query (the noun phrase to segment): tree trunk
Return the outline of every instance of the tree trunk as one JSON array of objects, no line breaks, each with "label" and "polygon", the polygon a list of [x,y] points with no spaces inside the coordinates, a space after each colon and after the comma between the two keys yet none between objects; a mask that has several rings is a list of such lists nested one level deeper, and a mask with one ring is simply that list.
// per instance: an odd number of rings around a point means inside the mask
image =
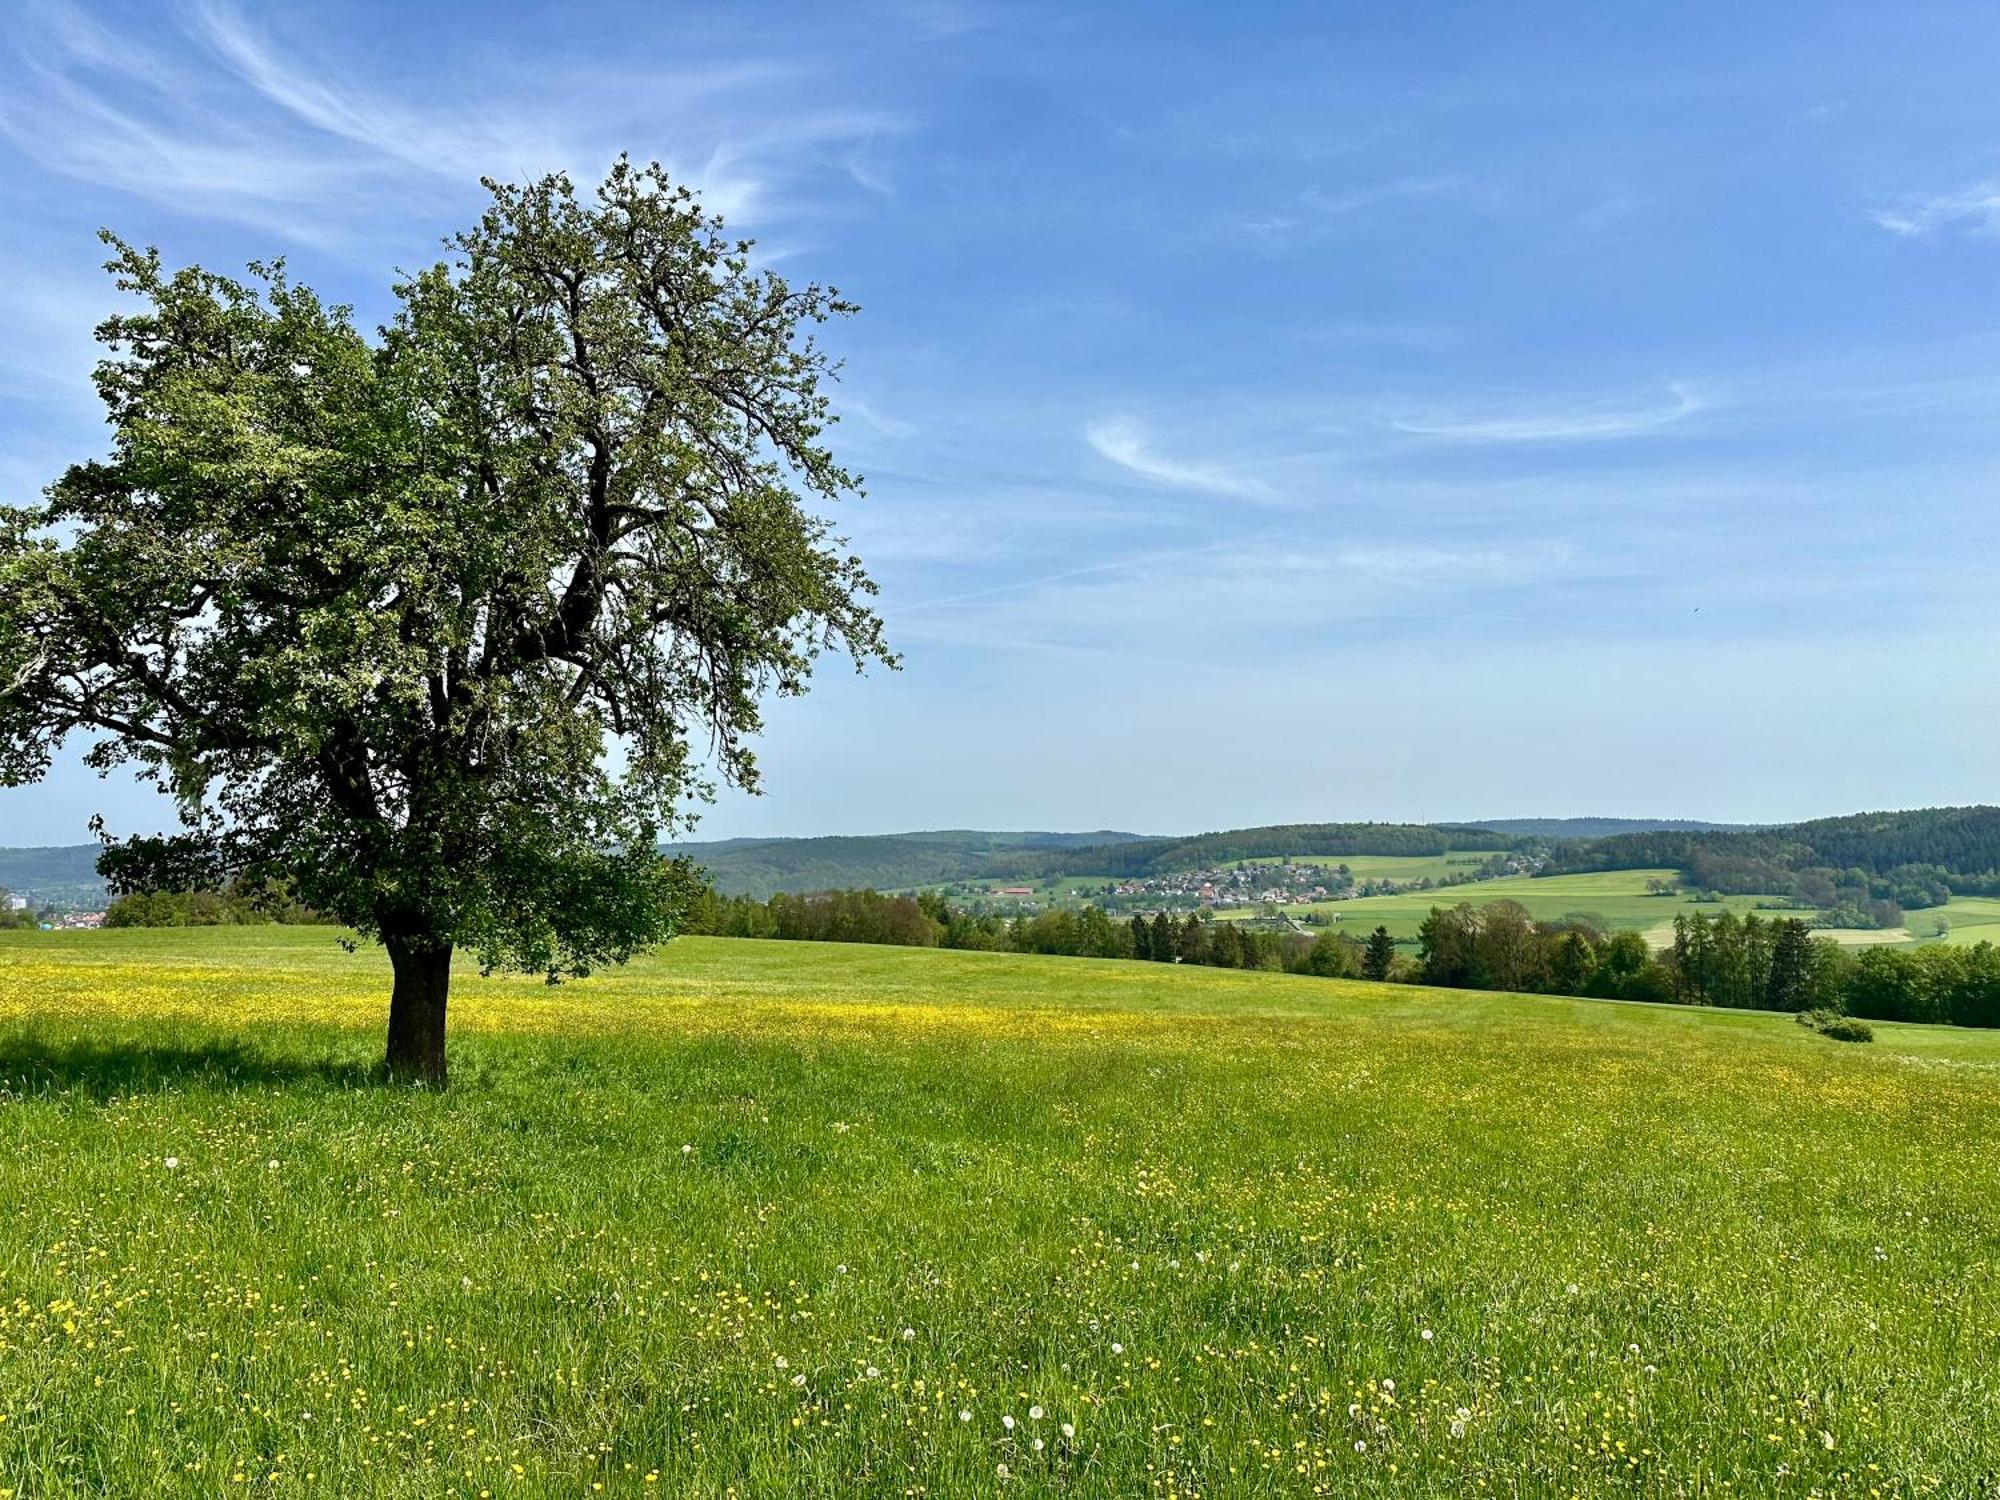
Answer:
[{"label": "tree trunk", "polygon": [[384,939],[394,972],[388,1029],[386,1067],[389,1081],[443,1087],[447,1082],[445,1048],[446,1014],[453,949],[448,945],[403,938]]}]

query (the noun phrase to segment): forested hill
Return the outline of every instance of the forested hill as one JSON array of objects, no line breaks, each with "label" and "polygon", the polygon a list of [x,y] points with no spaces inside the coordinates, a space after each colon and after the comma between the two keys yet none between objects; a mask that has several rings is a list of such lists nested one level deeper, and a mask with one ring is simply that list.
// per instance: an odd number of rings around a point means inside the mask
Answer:
[{"label": "forested hill", "polygon": [[1741,831],[1766,825],[1727,824],[1681,819],[1641,819],[1610,817],[1568,817],[1564,818],[1516,818],[1475,820],[1474,826],[1514,837],[1551,840],[1564,839],[1600,839],[1621,834],[1658,831],[1690,832],[1697,831]]},{"label": "forested hill", "polygon": [[95,866],[102,849],[97,843],[79,845],[25,848],[0,848],[0,890],[27,895],[39,902],[91,905],[103,899],[103,886]]},{"label": "forested hill", "polygon": [[984,876],[992,873],[996,856],[1102,845],[1124,846],[1141,840],[1141,835],[1107,830],[1080,833],[944,830],[897,834],[803,838],[736,839],[675,845],[668,852],[689,857],[707,871],[718,892],[766,899],[776,893],[855,888],[898,889]]},{"label": "forested hill", "polygon": [[1855,814],[1769,828],[1735,831],[1658,830],[1555,845],[1542,874],[1553,874],[1654,867],[1674,867],[1698,887],[1727,892],[1794,892],[1799,881],[1861,872],[1883,896],[1907,906],[1936,904],[1942,889],[1964,894],[2000,892],[2000,806],[1972,806]]},{"label": "forested hill", "polygon": [[1022,852],[995,860],[992,874],[1036,876],[1067,874],[1131,877],[1211,867],[1242,859],[1323,855],[1438,855],[1457,850],[1505,850],[1518,841],[1485,828],[1444,824],[1324,823],[1270,826],[1049,852]]}]

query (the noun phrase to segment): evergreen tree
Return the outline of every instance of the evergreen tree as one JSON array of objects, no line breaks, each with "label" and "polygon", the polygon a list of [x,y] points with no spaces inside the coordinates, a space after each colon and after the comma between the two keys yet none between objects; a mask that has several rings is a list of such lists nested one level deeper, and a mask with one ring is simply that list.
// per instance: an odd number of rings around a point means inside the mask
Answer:
[{"label": "evergreen tree", "polygon": [[1179,955],[1183,963],[1202,964],[1208,961],[1208,934],[1198,912],[1190,912],[1180,930],[1179,945]]},{"label": "evergreen tree", "polygon": [[1133,959],[1142,960],[1149,960],[1154,956],[1152,950],[1152,929],[1142,914],[1134,914],[1130,921],[1130,927]]},{"label": "evergreen tree", "polygon": [[1772,924],[1773,931],[1765,1002],[1770,1008],[1786,1011],[1796,1011],[1808,1008],[1813,984],[1814,968],[1809,931],[1804,922],[1797,919],[1782,919]]},{"label": "evergreen tree", "polygon": [[1387,980],[1393,968],[1394,958],[1394,941],[1385,926],[1378,926],[1367,940],[1362,965],[1363,976],[1378,982]]},{"label": "evergreen tree", "polygon": [[1153,918],[1150,943],[1150,955],[1155,961],[1171,963],[1179,956],[1179,934],[1173,919],[1163,910]]}]

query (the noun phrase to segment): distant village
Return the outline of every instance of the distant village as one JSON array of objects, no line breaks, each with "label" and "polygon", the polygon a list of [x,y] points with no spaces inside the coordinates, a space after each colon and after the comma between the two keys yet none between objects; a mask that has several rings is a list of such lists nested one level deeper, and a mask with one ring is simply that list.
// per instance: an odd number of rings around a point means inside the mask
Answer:
[{"label": "distant village", "polygon": [[104,924],[106,913],[101,910],[70,909],[23,894],[0,892],[0,926],[34,926],[46,931],[96,929]]},{"label": "distant village", "polygon": [[993,887],[967,883],[946,888],[946,893],[977,911],[983,905],[1001,910],[1031,912],[1053,907],[1093,904],[1114,915],[1210,909],[1279,908],[1435,889],[1511,875],[1533,874],[1538,862],[1529,853],[1507,852],[1466,856],[1463,866],[1445,874],[1400,881],[1383,878],[1360,879],[1346,862],[1294,861],[1234,864],[1107,882],[1060,880]]}]

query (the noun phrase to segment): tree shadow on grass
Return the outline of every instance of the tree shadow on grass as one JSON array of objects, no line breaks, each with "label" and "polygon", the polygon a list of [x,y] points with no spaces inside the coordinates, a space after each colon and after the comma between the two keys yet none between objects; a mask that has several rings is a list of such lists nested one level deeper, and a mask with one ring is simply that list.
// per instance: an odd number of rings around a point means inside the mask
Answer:
[{"label": "tree shadow on grass", "polygon": [[0,1034],[0,1101],[78,1093],[99,1102],[122,1096],[182,1089],[282,1088],[305,1084],[322,1088],[355,1089],[383,1085],[383,1068],[352,1059],[307,1059],[275,1055],[236,1041],[218,1040],[173,1044],[108,1041]]}]

